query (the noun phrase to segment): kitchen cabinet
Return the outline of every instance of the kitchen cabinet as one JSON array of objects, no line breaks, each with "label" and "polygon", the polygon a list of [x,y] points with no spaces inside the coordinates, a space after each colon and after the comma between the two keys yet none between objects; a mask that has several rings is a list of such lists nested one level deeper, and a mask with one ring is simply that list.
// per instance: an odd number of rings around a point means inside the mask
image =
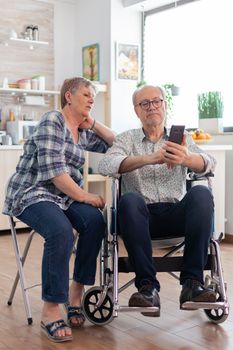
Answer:
[{"label": "kitchen cabinet", "polygon": [[[2,214],[2,210],[5,197],[6,186],[8,182],[10,177],[15,171],[19,158],[22,153],[23,147],[21,146],[0,146],[0,170],[1,168],[0,175],[0,230],[7,230],[11,227],[9,227],[8,216]],[[21,228],[26,227],[26,225],[20,221],[16,221],[16,227]]]},{"label": "kitchen cabinet", "polygon": [[229,145],[211,145],[205,144],[207,145],[199,145],[199,147],[212,156],[216,159],[217,163],[212,184],[212,189],[214,198],[215,208],[215,219],[214,228],[215,236],[218,237],[221,232],[225,235],[225,224],[227,220],[225,216],[225,167],[226,151],[231,150],[233,146]]},{"label": "kitchen cabinet", "polygon": [[[2,214],[2,210],[4,202],[6,186],[11,176],[15,171],[19,158],[23,151],[23,145],[13,145],[11,146],[0,146],[0,170],[1,168],[0,175],[0,230],[8,230],[9,228],[8,216]],[[88,159],[88,153],[84,169],[84,188],[88,191],[90,183],[101,183],[104,187],[104,192],[103,196],[106,198],[108,191],[107,185],[109,180],[107,178],[97,174],[88,174],[88,170],[87,170],[89,162]],[[20,221],[16,221],[16,228],[22,228],[27,226]]]}]

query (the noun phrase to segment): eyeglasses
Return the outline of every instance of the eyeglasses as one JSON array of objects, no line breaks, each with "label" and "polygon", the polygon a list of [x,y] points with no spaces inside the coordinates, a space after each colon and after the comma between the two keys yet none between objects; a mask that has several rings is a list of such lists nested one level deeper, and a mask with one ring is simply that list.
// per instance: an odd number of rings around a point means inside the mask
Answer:
[{"label": "eyeglasses", "polygon": [[135,105],[135,107],[139,105],[144,111],[145,109],[145,111],[150,109],[151,105],[151,103],[154,108],[160,108],[162,104],[162,102],[165,100],[161,99],[156,99],[158,98],[151,100],[144,100],[141,102]]}]

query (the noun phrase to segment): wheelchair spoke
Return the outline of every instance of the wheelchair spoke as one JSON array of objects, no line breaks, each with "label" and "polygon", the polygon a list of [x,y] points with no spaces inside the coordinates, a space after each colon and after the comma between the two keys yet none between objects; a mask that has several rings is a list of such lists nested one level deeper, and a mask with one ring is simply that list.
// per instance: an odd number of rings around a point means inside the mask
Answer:
[{"label": "wheelchair spoke", "polygon": [[111,297],[111,294],[108,293],[102,303],[102,305],[101,303],[97,309],[96,306],[100,300],[102,296],[102,291],[101,287],[93,287],[85,293],[83,300],[83,308],[86,316],[88,320],[97,325],[103,325],[109,323],[113,318],[113,305]]}]

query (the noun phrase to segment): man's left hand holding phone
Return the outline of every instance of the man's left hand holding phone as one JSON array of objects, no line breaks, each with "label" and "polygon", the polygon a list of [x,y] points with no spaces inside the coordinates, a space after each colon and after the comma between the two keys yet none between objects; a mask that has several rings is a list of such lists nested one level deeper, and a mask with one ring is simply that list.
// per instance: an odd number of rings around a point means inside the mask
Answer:
[{"label": "man's left hand holding phone", "polygon": [[183,161],[187,151],[186,146],[185,148],[186,142],[186,137],[184,134],[185,125],[172,125],[169,137],[165,144],[165,149],[166,151],[164,157],[165,155],[165,160],[169,169],[173,168],[174,166],[182,164]]}]

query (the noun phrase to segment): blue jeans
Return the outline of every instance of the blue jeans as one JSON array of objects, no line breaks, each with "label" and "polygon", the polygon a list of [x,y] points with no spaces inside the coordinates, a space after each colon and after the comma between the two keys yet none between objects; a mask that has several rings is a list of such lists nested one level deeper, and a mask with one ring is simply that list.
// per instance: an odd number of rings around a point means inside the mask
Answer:
[{"label": "blue jeans", "polygon": [[42,262],[42,299],[47,302],[64,303],[68,301],[69,279],[69,262],[74,238],[73,227],[79,232],[79,236],[74,266],[73,277],[74,281],[88,285],[94,285],[96,269],[96,260],[99,252],[105,229],[105,225],[101,211],[87,204],[77,202],[73,202],[67,210],[63,210],[54,203],[47,201],[42,201],[26,208],[18,218],[39,233],[45,240],[43,257]]},{"label": "blue jeans", "polygon": [[136,193],[128,193],[122,196],[119,203],[118,217],[119,229],[129,256],[130,261],[136,274],[135,284],[138,289],[144,284],[149,283],[154,285],[159,292],[160,284],[156,277],[156,271],[153,264],[151,240],[167,236],[172,237],[185,236],[184,261],[184,269],[181,273],[180,278],[180,282],[182,285],[187,278],[195,279],[203,283],[203,273],[208,254],[208,245],[213,233],[214,209],[213,197],[209,189],[204,186],[198,185],[191,188],[180,202],[174,203],[157,203],[146,205],[143,197]]}]

